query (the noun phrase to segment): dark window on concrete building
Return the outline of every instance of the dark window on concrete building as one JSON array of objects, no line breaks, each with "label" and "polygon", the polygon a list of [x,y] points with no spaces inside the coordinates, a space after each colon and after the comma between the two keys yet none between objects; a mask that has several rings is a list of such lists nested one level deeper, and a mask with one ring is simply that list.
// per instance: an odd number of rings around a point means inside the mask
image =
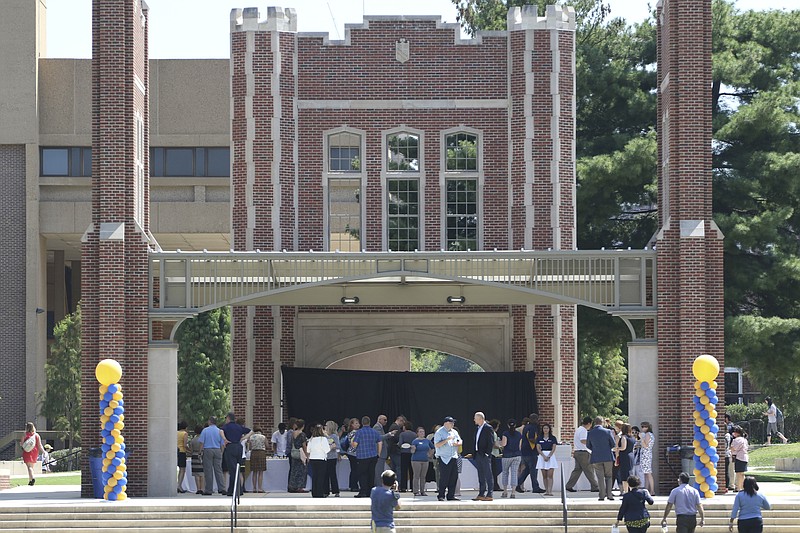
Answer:
[{"label": "dark window on concrete building", "polygon": [[395,251],[413,251],[419,248],[419,179],[388,179],[388,249]]},{"label": "dark window on concrete building", "polygon": [[230,151],[228,147],[177,147],[171,148],[158,147],[151,148],[150,169],[150,175],[154,177],[228,177],[230,173]]},{"label": "dark window on concrete building", "polygon": [[40,153],[40,176],[49,176],[86,177],[91,176],[92,155],[90,147],[42,147]]}]

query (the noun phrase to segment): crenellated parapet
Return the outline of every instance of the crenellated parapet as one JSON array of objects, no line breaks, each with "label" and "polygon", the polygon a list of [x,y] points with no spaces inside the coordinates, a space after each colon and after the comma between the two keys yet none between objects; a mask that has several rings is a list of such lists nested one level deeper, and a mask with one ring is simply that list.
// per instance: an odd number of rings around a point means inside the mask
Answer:
[{"label": "crenellated parapet", "polygon": [[297,16],[295,8],[284,8],[271,6],[267,8],[267,18],[260,21],[260,13],[257,7],[237,8],[231,9],[230,20],[230,32],[251,31],[272,31],[297,32]]},{"label": "crenellated parapet", "polygon": [[507,21],[507,27],[509,31],[524,30],[562,30],[575,31],[576,27],[575,9],[570,6],[550,5],[546,6],[546,12],[544,17],[540,17],[538,13],[538,7],[534,5],[526,5],[521,7],[515,7],[509,10]]}]

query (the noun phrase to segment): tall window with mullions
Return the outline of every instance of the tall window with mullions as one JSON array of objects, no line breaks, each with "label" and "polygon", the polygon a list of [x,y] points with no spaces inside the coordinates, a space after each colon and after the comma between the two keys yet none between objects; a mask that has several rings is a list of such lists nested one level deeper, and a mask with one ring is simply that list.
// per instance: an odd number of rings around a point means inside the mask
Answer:
[{"label": "tall window with mullions", "polygon": [[478,250],[479,199],[478,194],[478,172],[480,167],[478,135],[467,132],[456,132],[445,136],[445,196],[445,221],[446,249],[451,251]]},{"label": "tall window with mullions", "polygon": [[388,180],[388,249],[394,251],[413,251],[419,248],[419,181],[415,178],[408,178],[402,179],[394,178]]}]

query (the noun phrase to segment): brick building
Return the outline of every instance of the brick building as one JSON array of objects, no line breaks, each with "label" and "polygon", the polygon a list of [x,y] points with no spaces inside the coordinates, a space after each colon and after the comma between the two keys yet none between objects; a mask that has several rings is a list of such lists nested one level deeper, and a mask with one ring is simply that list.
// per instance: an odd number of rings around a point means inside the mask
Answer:
[{"label": "brick building", "polygon": [[[575,21],[572,9],[550,6],[543,16],[528,8],[510,11],[507,31],[485,32],[471,40],[461,40],[458,26],[442,24],[437,17],[371,17],[347,28],[345,41],[331,41],[327,35],[297,33],[295,11],[270,7],[265,17],[252,7],[231,12],[231,60],[147,60],[147,7],[138,0],[94,1],[93,61],[42,59],[44,7],[32,0],[14,0],[3,8],[30,24],[0,26],[2,43],[20,49],[0,58],[0,65],[20,75],[0,79],[0,93],[8,104],[0,112],[0,172],[15,183],[2,193],[3,213],[13,231],[2,236],[8,275],[0,284],[10,303],[0,334],[7,347],[27,357],[3,360],[2,435],[36,417],[35,394],[43,389],[47,320],[57,321],[82,298],[84,313],[84,392],[95,390],[92,371],[97,360],[114,353],[125,369],[126,439],[134,449],[129,471],[130,494],[174,495],[173,446],[152,437],[175,430],[177,351],[168,341],[180,317],[150,296],[169,294],[166,258],[155,276],[151,260],[159,250],[231,250],[235,252],[329,252],[397,255],[409,262],[455,257],[463,264],[484,259],[491,250],[521,250],[576,254],[575,231]],[[280,365],[407,370],[407,346],[430,348],[471,358],[489,372],[535,370],[540,411],[563,436],[576,424],[576,305],[591,298],[532,290],[521,296],[463,276],[415,287],[403,276],[397,284],[310,287],[300,296],[239,299],[233,310],[233,407],[249,420],[272,428],[281,418]],[[661,64],[662,198],[668,198],[658,239],[658,285],[647,285],[653,251],[632,260],[636,268],[612,277],[611,303],[641,291],[637,305],[601,307],[625,320],[657,318],[658,339],[636,340],[630,344],[632,419],[652,419],[664,445],[681,439],[691,421],[691,360],[700,352],[721,357],[721,244],[710,216],[709,125],[694,114],[710,72],[710,1],[702,16],[685,14],[690,2],[673,0],[661,8]],[[95,415],[93,392],[84,398],[84,424],[90,428]],[[691,36],[669,25],[670,17],[694,20]],[[684,85],[699,92],[685,102]],[[628,259],[610,259],[617,268]]]}]

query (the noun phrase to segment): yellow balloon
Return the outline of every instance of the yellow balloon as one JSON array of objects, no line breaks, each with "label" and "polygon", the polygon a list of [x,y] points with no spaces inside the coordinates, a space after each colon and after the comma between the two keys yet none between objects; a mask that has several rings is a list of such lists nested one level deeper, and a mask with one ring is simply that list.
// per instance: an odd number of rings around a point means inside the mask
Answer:
[{"label": "yellow balloon", "polygon": [[708,465],[710,462],[710,458],[706,453],[702,453],[704,454],[700,456],[701,462],[702,462],[706,465]]},{"label": "yellow balloon", "polygon": [[109,421],[110,417],[110,415],[102,414],[100,417],[101,424],[105,425],[104,424]]},{"label": "yellow balloon", "polygon": [[124,485],[120,493],[117,494],[117,500],[120,501],[124,500],[128,497],[127,496],[125,492],[125,487]]},{"label": "yellow balloon", "polygon": [[717,389],[717,383],[715,381],[711,381],[709,384],[709,388],[712,389]]},{"label": "yellow balloon", "polygon": [[113,477],[117,480],[121,479],[123,476],[123,472],[118,470],[114,472]]},{"label": "yellow balloon", "polygon": [[113,400],[117,400],[117,401],[123,398],[123,394],[119,391],[112,394],[112,396]]},{"label": "yellow balloon", "polygon": [[704,452],[703,452],[702,448],[698,448],[700,447],[694,449],[694,454],[699,457],[703,455]]},{"label": "yellow balloon", "polygon": [[718,441],[716,438],[712,438],[714,439],[708,441],[710,446],[710,447],[715,448],[719,445]]},{"label": "yellow balloon", "polygon": [[112,359],[104,359],[98,363],[95,370],[95,374],[97,381],[106,386],[112,384],[116,383],[121,379],[122,373],[121,365],[116,361]]},{"label": "yellow balloon", "polygon": [[696,479],[700,477],[702,475],[700,470],[696,468],[694,468],[693,471],[693,475],[694,475]]},{"label": "yellow balloon", "polygon": [[107,458],[104,458],[103,461],[103,465],[105,466],[109,466],[111,464],[111,460]]},{"label": "yellow balloon", "polygon": [[709,498],[713,498],[714,494],[714,492],[710,490],[704,493],[705,497],[711,499]]},{"label": "yellow balloon", "polygon": [[116,438],[116,437],[120,436],[120,430],[115,428],[116,429],[111,430],[110,434]]},{"label": "yellow balloon", "polygon": [[712,408],[709,412],[710,420],[716,420],[718,414],[715,408]]},{"label": "yellow balloon", "polygon": [[694,384],[695,389],[698,391],[702,391],[702,382],[700,381],[696,381]]},{"label": "yellow balloon", "polygon": [[112,450],[108,450],[110,451],[106,452],[106,457],[110,459],[112,459],[117,456],[116,455]]},{"label": "yellow balloon", "polygon": [[113,409],[119,406],[118,401],[114,400],[110,400],[108,405]]},{"label": "yellow balloon", "polygon": [[114,424],[114,428],[118,430],[122,430],[124,427],[124,423],[122,422],[118,422]]},{"label": "yellow balloon", "polygon": [[125,472],[127,469],[127,467],[125,463],[123,461],[121,464],[117,466],[117,470],[120,471]]},{"label": "yellow balloon", "polygon": [[116,452],[120,450],[121,448],[120,444],[119,443],[115,443],[111,445],[111,451]]},{"label": "yellow balloon", "polygon": [[115,438],[115,443],[120,444],[124,443],[124,437],[121,435]]},{"label": "yellow balloon", "polygon": [[694,361],[692,367],[693,374],[698,381],[704,382],[713,382],[719,374],[719,362],[712,355],[704,354],[697,357]]},{"label": "yellow balloon", "polygon": [[106,407],[104,410],[104,415],[108,416],[109,418],[113,413],[114,415],[114,411],[113,408],[109,407]]},{"label": "yellow balloon", "polygon": [[718,472],[716,468],[716,467],[710,465],[709,467],[710,475],[711,479],[716,478]]},{"label": "yellow balloon", "polygon": [[700,429],[700,430],[704,435],[709,433],[709,428],[707,425],[703,425]]},{"label": "yellow balloon", "polygon": [[708,397],[706,396],[704,396],[700,398],[700,403],[704,405],[708,405],[710,401]]},{"label": "yellow balloon", "polygon": [[98,389],[101,396],[103,396],[108,390],[108,386],[103,384],[101,384]]},{"label": "yellow balloon", "polygon": [[119,417],[120,421],[124,421],[125,416],[123,415],[125,414],[120,414]]},{"label": "yellow balloon", "polygon": [[106,481],[107,486],[112,487],[116,486],[117,484],[117,479],[113,478],[115,477],[110,477],[112,478],[109,478],[107,482]]},{"label": "yellow balloon", "polygon": [[702,446],[698,440],[693,440],[693,444],[692,442],[693,448],[697,449],[698,448]]},{"label": "yellow balloon", "polygon": [[112,487],[107,485],[104,485],[104,492],[108,493],[112,491]]},{"label": "yellow balloon", "polygon": [[705,492],[709,491],[710,488],[708,484],[709,483],[703,482],[700,484],[700,488],[701,492],[705,493]]}]

